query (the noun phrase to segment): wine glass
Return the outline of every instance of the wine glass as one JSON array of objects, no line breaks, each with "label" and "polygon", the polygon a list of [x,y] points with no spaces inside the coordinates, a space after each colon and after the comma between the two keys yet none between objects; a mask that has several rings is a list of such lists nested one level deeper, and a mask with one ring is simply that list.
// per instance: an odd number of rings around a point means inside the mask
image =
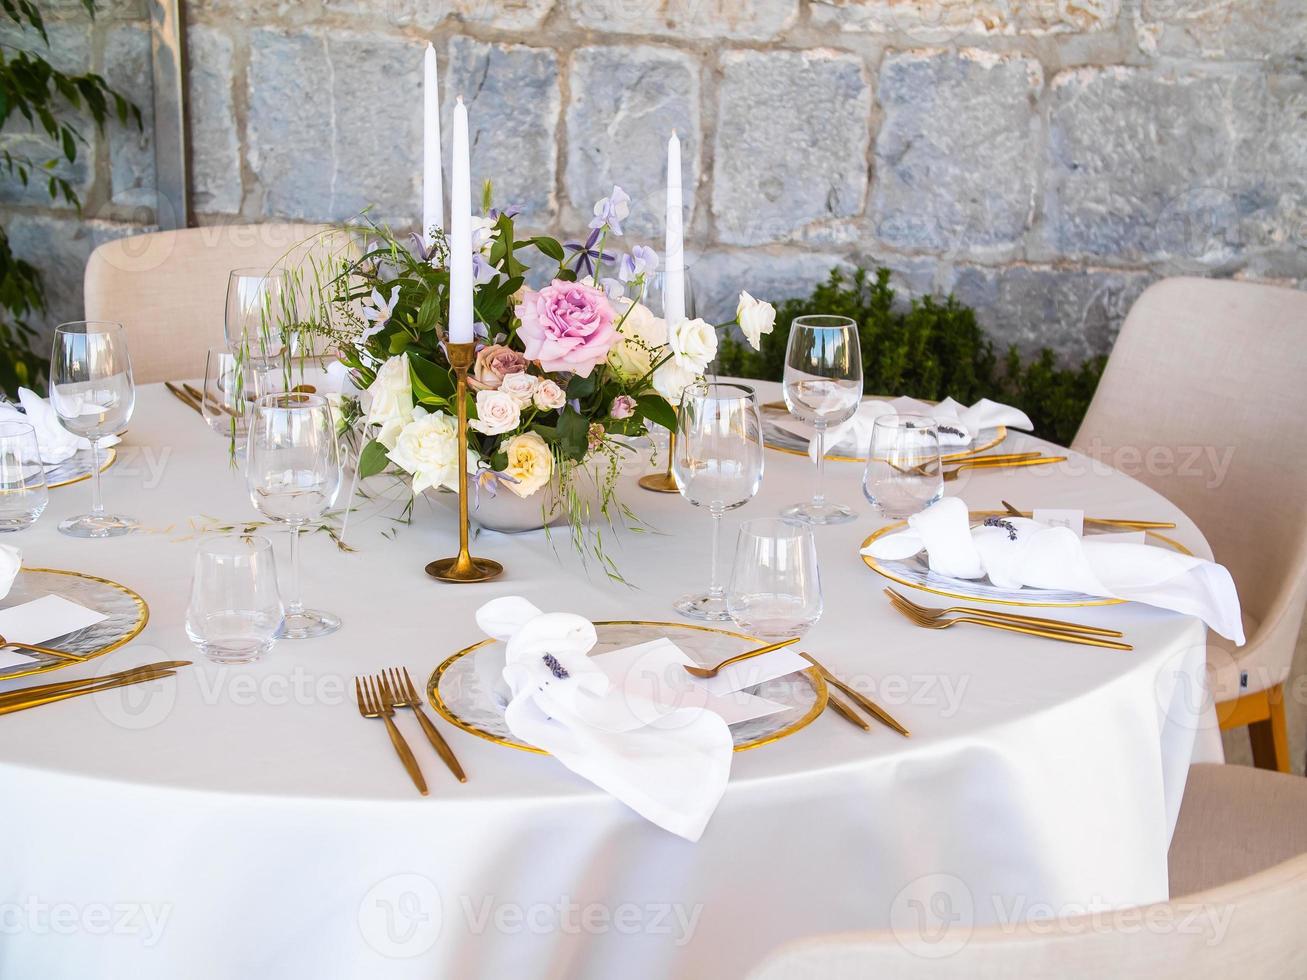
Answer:
[{"label": "wine glass", "polygon": [[266,391],[260,381],[262,374],[253,364],[246,364],[240,356],[224,349],[210,349],[207,354],[202,404],[203,416],[212,430],[225,438],[234,439],[237,452],[244,454],[249,420],[258,396]]},{"label": "wine glass", "polygon": [[185,626],[188,637],[213,662],[227,664],[249,663],[258,660],[270,649],[283,626],[284,610],[278,593],[275,560],[271,542],[261,535],[233,534],[206,538],[197,546],[190,602],[186,611]]},{"label": "wine glass", "polygon": [[862,398],[863,380],[857,324],[851,319],[839,316],[811,315],[796,318],[791,325],[783,377],[784,400],[791,414],[814,429],[817,442],[816,481],[811,501],[791,506],[782,511],[782,516],[795,518],[815,524],[837,524],[853,520],[855,515],[848,507],[826,501],[823,488],[826,428],[848,420],[856,413]]},{"label": "wine glass", "polygon": [[68,518],[59,524],[58,531],[71,536],[85,538],[113,537],[129,533],[138,527],[136,520],[106,513],[102,503],[99,440],[124,431],[133,412],[135,391],[125,332],[121,324],[104,321],[74,321],[58,325],[54,336],[50,373],[50,396],[52,404],[64,427],[74,434],[89,439],[92,449],[91,473],[92,507],[90,513]]},{"label": "wine glass", "polygon": [[288,273],[284,270],[274,269],[243,268],[230,271],[227,293],[224,324],[227,347],[232,352],[247,352],[253,362],[265,366],[284,352],[286,347],[284,329],[294,318],[294,296]]},{"label": "wine glass", "polygon": [[721,519],[726,511],[746,504],[757,493],[763,476],[763,447],[761,418],[754,390],[744,385],[704,381],[685,388],[678,417],[677,439],[672,458],[674,475],[681,495],[695,506],[707,507],[713,519],[710,582],[707,592],[684,595],[674,603],[674,608],[686,617],[719,622],[730,618],[718,572]]},{"label": "wine glass", "polygon": [[258,400],[249,428],[246,462],[247,485],[254,507],[269,519],[288,525],[290,533],[290,583],[282,636],[293,639],[321,636],[337,631],[341,620],[328,613],[305,609],[300,597],[299,535],[304,526],[320,520],[333,504],[341,485],[341,468],[330,408],[323,396],[294,391],[264,395]]},{"label": "wine glass", "polygon": [[30,526],[40,517],[48,502],[48,492],[43,464],[34,427],[30,424],[18,421],[2,421],[0,425],[0,532],[20,531]]},{"label": "wine glass", "polygon": [[766,518],[746,521],[739,531],[732,575],[727,594],[727,605],[731,618],[743,631],[763,639],[772,640],[801,636],[819,620],[823,610],[823,604],[813,526],[808,523],[789,518]]},{"label": "wine glass", "polygon": [[937,426],[933,418],[914,415],[884,415],[874,421],[869,454],[863,481],[864,495],[886,518],[900,520],[922,511],[943,496],[943,476]]}]

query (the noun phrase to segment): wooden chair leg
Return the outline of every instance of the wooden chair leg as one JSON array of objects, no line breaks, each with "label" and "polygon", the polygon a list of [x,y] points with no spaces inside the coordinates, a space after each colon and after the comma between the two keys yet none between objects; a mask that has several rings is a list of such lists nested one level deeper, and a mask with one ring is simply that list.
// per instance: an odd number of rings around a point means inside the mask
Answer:
[{"label": "wooden chair leg", "polygon": [[1286,720],[1282,684],[1267,690],[1269,709],[1269,718],[1248,725],[1254,763],[1255,767],[1287,773],[1291,771]]}]

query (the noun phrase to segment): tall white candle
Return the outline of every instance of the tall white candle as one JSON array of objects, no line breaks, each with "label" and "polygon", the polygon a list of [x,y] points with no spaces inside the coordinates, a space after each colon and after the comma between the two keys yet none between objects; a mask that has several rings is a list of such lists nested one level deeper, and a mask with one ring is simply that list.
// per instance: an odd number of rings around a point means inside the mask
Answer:
[{"label": "tall white candle", "polygon": [[664,316],[669,326],[685,319],[684,268],[682,199],[680,143],[675,130],[668,141],[667,162],[667,189],[665,243]]},{"label": "tall white candle", "polygon": [[423,177],[422,238],[427,249],[432,245],[432,227],[443,228],[443,188],[437,59],[434,47],[428,42],[424,58],[423,103]]},{"label": "tall white candle", "polygon": [[469,343],[473,341],[473,287],[469,143],[467,111],[460,96],[455,106],[451,164],[452,170],[450,212],[450,250],[449,269],[450,273],[448,329],[448,340],[453,343]]}]

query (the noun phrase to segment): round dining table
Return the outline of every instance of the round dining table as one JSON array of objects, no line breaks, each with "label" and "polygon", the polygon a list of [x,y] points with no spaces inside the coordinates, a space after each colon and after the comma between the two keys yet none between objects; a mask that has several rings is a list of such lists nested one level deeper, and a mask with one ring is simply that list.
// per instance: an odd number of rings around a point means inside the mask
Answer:
[{"label": "round dining table", "polygon": [[[396,717],[432,789],[419,797],[378,722],[359,716],[353,678],[388,667],[406,667],[421,687],[444,659],[481,639],[474,611],[495,596],[522,595],[541,608],[605,620],[677,621],[672,601],[709,579],[710,515],[677,496],[637,488],[648,459],[630,464],[619,493],[647,528],[605,533],[607,548],[629,584],[616,583],[575,555],[566,530],[477,534],[473,551],[503,563],[503,577],[480,585],[444,584],[423,573],[427,562],[458,550],[454,511],[419,498],[407,523],[371,499],[350,520],[343,549],[325,532],[303,539],[303,592],[308,605],[338,614],[343,628],[327,638],[278,642],[262,662],[236,667],[207,663],[184,630],[196,542],[206,533],[259,520],[226,442],[160,384],[140,387],[134,417],[103,482],[107,507],[142,521],[139,533],[95,542],[61,536],[57,523],[89,505],[89,483],[58,487],[36,526],[3,539],[22,549],[25,566],[74,570],[128,585],[148,603],[149,623],[133,641],[92,661],[0,685],[0,690],[171,659],[195,661],[169,678],[0,717],[0,976],[19,978],[407,978],[740,976],[780,943],[822,932],[887,928],[923,936],[946,955],[976,926],[1161,900],[1167,897],[1167,853],[1190,762],[1221,759],[1205,677],[1206,629],[1198,619],[1132,603],[1027,611],[1124,631],[1129,653],[968,626],[923,630],[894,611],[858,548],[884,521],[862,497],[861,463],[828,462],[826,495],[855,509],[856,522],[815,528],[825,612],[799,646],[904,723],[910,738],[875,723],[865,732],[829,710],[783,739],[735,754],[725,796],[696,844],[664,831],[548,756],[512,749],[462,731],[428,710],[469,776],[459,784],[439,762],[410,712]],[[1211,557],[1201,533],[1175,506],[1131,477],[1067,451],[1064,464],[973,473],[945,486],[975,510],[1000,506],[1076,508],[1097,516],[1176,522],[1172,537],[1199,556]],[[758,496],[724,518],[724,562],[741,520],[772,515],[811,494],[815,468],[807,457],[768,449]],[[1013,431],[1001,451],[1056,448]],[[270,528],[285,577],[288,537]],[[779,397],[779,385],[755,382],[761,402]],[[906,590],[925,605],[949,605],[938,596]]]}]

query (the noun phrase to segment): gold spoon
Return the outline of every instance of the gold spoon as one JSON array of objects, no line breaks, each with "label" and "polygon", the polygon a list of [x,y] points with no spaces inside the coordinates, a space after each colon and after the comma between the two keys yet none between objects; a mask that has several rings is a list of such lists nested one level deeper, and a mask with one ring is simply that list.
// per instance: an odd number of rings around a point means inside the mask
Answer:
[{"label": "gold spoon", "polygon": [[695,677],[704,678],[711,678],[717,675],[719,671],[729,666],[794,644],[799,642],[800,637],[794,637],[742,653],[724,660],[713,667],[686,666],[685,670]]},{"label": "gold spoon", "polygon": [[41,653],[63,659],[80,662],[85,661],[86,657],[49,647],[9,640],[0,634],[0,649],[7,647],[13,647]]}]

